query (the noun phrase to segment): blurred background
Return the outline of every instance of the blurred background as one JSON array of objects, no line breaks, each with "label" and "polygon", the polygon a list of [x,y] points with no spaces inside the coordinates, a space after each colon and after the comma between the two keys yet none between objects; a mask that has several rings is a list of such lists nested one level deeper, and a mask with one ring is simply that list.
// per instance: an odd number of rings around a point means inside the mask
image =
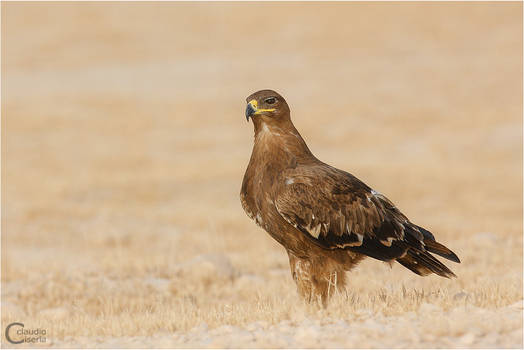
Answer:
[{"label": "blurred background", "polygon": [[[284,250],[245,216],[239,201],[240,184],[251,153],[254,131],[244,118],[245,98],[257,90],[269,88],[281,93],[289,103],[294,123],[318,159],[350,172],[390,198],[413,221],[433,231],[439,240],[458,254],[464,263],[451,267],[460,277],[454,282],[419,278],[397,266],[392,271],[375,261],[366,261],[354,273],[370,294],[389,281],[405,281],[407,285],[431,288],[437,283],[466,292],[476,306],[499,307],[522,300],[522,5],[518,3],[165,3],[55,3],[2,3],[2,128],[3,132],[2,323],[20,319],[53,329],[53,339],[98,334],[111,336],[162,330],[187,330],[205,320],[209,324],[252,322],[257,316],[233,312],[229,320],[194,310],[193,319],[171,320],[158,306],[199,310],[224,302],[244,303],[244,312],[254,301],[279,299],[276,290],[294,299],[295,292]],[[131,319],[142,327],[110,328],[115,319]],[[159,320],[150,324],[136,316],[146,310]],[[276,322],[289,316],[284,312],[272,318]],[[203,264],[204,273],[196,277],[195,268]],[[376,275],[377,282],[369,282],[370,272]],[[146,299],[160,290],[162,297]]]}]

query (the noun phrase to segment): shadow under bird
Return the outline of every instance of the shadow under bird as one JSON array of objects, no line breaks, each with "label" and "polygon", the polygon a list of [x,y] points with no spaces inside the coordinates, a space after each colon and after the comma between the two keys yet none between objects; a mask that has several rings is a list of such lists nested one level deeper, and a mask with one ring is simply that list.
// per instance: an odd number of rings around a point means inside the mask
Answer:
[{"label": "shadow under bird", "polygon": [[245,173],[240,194],[241,203],[247,215],[284,247],[288,254],[292,276],[297,285],[298,293],[309,302],[319,302],[325,306],[335,291],[345,287],[346,273],[367,256],[380,260],[390,262],[396,261],[416,274],[423,276],[433,273],[445,277],[455,277],[454,273],[431,254],[436,254],[459,264],[459,258],[451,250],[436,241],[432,233],[413,223],[389,200],[382,194],[374,190],[351,174],[333,167],[317,159],[311,152],[290,119],[290,110],[284,98],[273,90],[261,90],[247,97],[246,118],[253,121],[255,134],[254,145],[248,167]]}]

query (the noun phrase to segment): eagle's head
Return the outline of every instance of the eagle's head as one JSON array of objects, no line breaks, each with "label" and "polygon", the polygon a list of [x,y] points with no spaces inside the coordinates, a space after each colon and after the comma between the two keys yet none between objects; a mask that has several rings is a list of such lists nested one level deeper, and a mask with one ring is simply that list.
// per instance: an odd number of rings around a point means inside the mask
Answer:
[{"label": "eagle's head", "polygon": [[276,92],[272,90],[261,90],[252,94],[246,98],[247,104],[245,115],[247,120],[251,117],[254,122],[261,121],[269,125],[278,123],[289,119],[290,110],[284,98]]}]

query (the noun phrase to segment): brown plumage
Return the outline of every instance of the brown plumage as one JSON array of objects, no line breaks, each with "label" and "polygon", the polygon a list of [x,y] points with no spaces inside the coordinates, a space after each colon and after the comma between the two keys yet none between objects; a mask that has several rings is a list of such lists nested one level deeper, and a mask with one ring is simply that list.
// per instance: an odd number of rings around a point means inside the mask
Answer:
[{"label": "brown plumage", "polygon": [[450,250],[436,241],[430,232],[412,223],[383,195],[375,191],[351,174],[323,163],[312,154],[291,121],[289,108],[283,97],[271,90],[261,90],[247,97],[246,119],[251,118],[254,124],[255,138],[252,155],[243,180],[240,197],[242,205],[248,216],[254,220],[287,250],[292,274],[300,294],[308,301],[318,300],[325,305],[329,297],[337,289],[343,288],[345,283],[345,271],[349,271],[360,261],[367,256],[390,262],[395,260],[412,271],[422,276],[432,273],[445,277],[456,276],[430,253],[434,253],[453,261],[460,262],[457,256]]}]

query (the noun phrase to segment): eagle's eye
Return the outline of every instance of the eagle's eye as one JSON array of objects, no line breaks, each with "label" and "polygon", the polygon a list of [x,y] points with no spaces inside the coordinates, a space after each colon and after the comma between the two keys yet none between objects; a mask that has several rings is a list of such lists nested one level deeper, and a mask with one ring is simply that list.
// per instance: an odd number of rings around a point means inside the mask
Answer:
[{"label": "eagle's eye", "polygon": [[276,101],[276,98],[275,97],[271,97],[266,99],[265,100],[264,102],[271,105],[272,103],[273,105]]}]

